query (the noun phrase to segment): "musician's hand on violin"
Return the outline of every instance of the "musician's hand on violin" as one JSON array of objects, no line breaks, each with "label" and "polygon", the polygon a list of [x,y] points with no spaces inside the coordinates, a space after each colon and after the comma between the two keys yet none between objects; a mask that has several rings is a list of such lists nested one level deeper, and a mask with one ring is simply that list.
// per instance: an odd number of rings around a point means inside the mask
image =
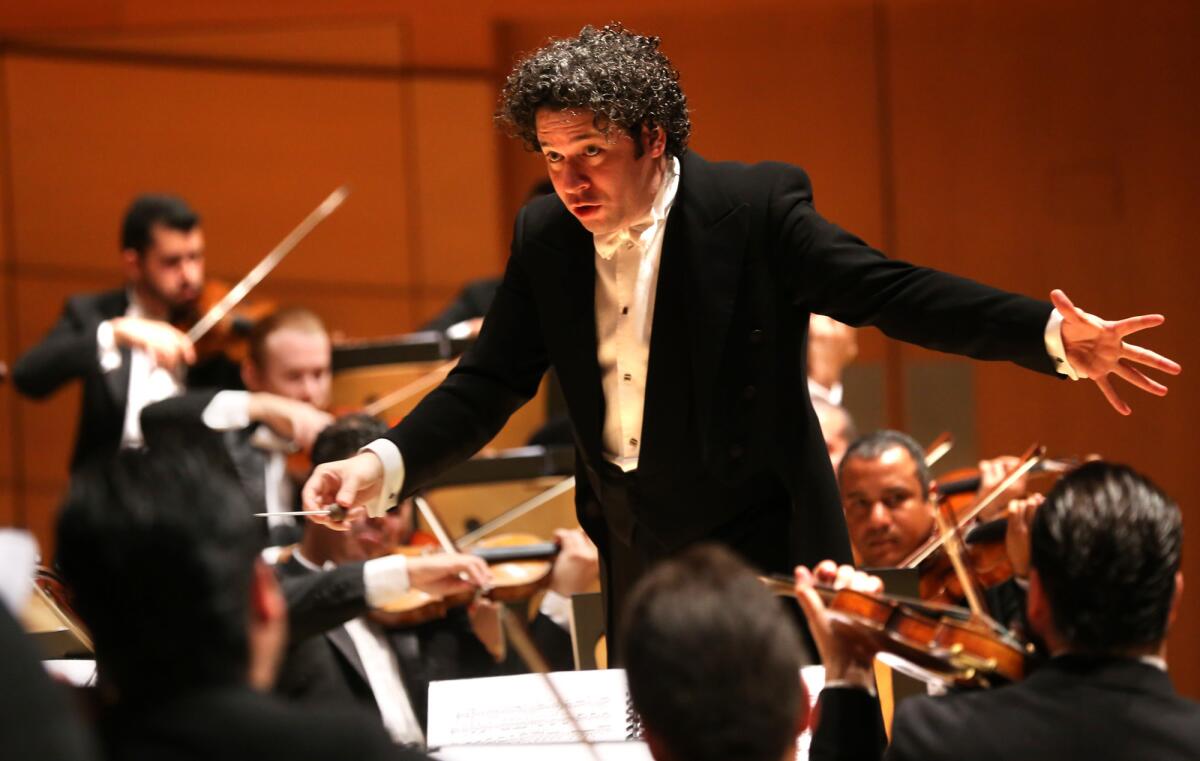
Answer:
[{"label": "musician's hand on violin", "polygon": [[817,565],[812,571],[802,566],[795,568],[795,594],[808,621],[810,630],[826,670],[826,681],[845,680],[868,686],[872,678],[871,665],[872,656],[857,650],[834,633],[826,606],[815,587],[819,585],[841,589],[847,588],[874,594],[883,591],[883,583],[879,578],[857,570],[849,565],[839,566],[830,559]]},{"label": "musician's hand on violin", "polygon": [[492,574],[486,562],[482,559],[473,555],[449,553],[410,557],[407,563],[410,586],[433,595],[446,596],[476,589],[488,589],[492,584]]},{"label": "musician's hand on violin", "polygon": [[576,529],[557,529],[554,534],[560,548],[552,569],[549,584],[549,589],[565,597],[594,590],[599,578],[598,550],[582,530]]},{"label": "musician's hand on violin", "polygon": [[[378,497],[383,484],[384,470],[382,462],[372,452],[362,452],[350,458],[318,465],[304,485],[301,496],[304,509],[308,511],[327,510],[329,505],[336,504],[346,508],[360,508]],[[309,520],[340,530],[348,530],[350,521],[334,521],[323,515],[312,515]]]},{"label": "musician's hand on violin", "polygon": [[196,352],[192,341],[182,332],[169,323],[164,321],[132,317],[117,317],[110,320],[114,339],[118,346],[137,348],[149,354],[157,366],[170,370],[181,364],[192,365],[196,360]]},{"label": "musician's hand on violin", "polygon": [[1064,350],[1070,363],[1081,376],[1093,380],[1113,408],[1122,415],[1129,415],[1131,410],[1112,387],[1109,375],[1115,375],[1151,394],[1163,397],[1167,392],[1167,387],[1145,375],[1134,363],[1173,375],[1182,372],[1179,364],[1152,351],[1127,343],[1123,339],[1130,334],[1162,324],[1166,319],[1160,314],[1143,315],[1112,321],[1102,319],[1077,308],[1062,290],[1051,291],[1051,300],[1063,318],[1061,332]]},{"label": "musician's hand on violin", "polygon": [[319,433],[334,420],[332,415],[315,407],[308,403],[265,392],[251,393],[248,409],[250,420],[264,423],[279,435],[293,442],[303,450],[309,450]]},{"label": "musician's hand on violin", "polygon": [[[978,464],[980,475],[980,485],[977,491],[977,495],[987,495],[999,484],[1022,464],[1021,458],[1013,456],[1002,456],[981,461]],[[993,503],[1000,505],[1006,504],[1010,500],[1020,498],[1025,494],[1027,483],[1027,477],[1023,476],[1016,481],[1002,494],[997,496]],[[986,519],[983,515],[980,520]]]},{"label": "musician's hand on violin", "polygon": [[1028,577],[1031,562],[1030,529],[1035,512],[1045,502],[1043,494],[1033,494],[1026,498],[1010,501],[1007,507],[1006,550],[1015,576],[1021,578]]}]

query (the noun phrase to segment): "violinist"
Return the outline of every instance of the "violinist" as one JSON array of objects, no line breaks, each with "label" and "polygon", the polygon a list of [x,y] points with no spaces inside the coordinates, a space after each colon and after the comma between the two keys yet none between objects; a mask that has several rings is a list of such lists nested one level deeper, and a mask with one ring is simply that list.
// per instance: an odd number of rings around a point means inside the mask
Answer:
[{"label": "violinist", "polygon": [[[256,323],[249,336],[249,351],[239,370],[246,390],[198,390],[145,407],[141,417],[147,443],[152,447],[170,437],[219,437],[249,495],[255,512],[287,512],[296,509],[299,486],[293,479],[308,475],[288,473],[288,455],[297,449],[309,449],[319,432],[333,420],[327,411],[331,386],[331,342],[321,318],[305,308],[282,308]],[[292,516],[272,516],[263,525],[266,546],[284,546],[296,542],[300,535],[299,522]]]},{"label": "violinist", "polygon": [[1183,593],[1181,512],[1171,499],[1145,477],[1125,466],[1092,461],[1062,478],[1032,517],[1027,617],[1047,646],[1052,657],[1023,682],[985,691],[910,698],[899,705],[894,719],[891,746],[884,751],[885,737],[864,731],[878,710],[873,699],[869,663],[833,633],[824,603],[814,589],[814,581],[869,590],[879,586],[877,579],[827,561],[813,572],[797,567],[796,589],[827,671],[827,679],[841,686],[825,688],[820,697],[820,717],[809,758],[824,759],[1009,759],[1151,758],[1162,761],[1200,758],[1200,705],[1176,694],[1167,673],[1166,638]]},{"label": "violinist", "polygon": [[[866,568],[891,568],[899,565],[936,532],[934,484],[919,444],[911,437],[899,431],[881,430],[860,438],[849,447],[838,469],[838,475],[849,536],[859,566]],[[1024,591],[1013,581],[985,590],[985,600],[993,618],[1023,629]],[[1018,461],[1015,457],[1000,457],[980,463],[980,493],[986,493],[1012,471]],[[1023,518],[1010,522],[1010,547],[1019,552],[1018,532],[1028,524]],[[1024,511],[1036,508],[1036,498],[1028,501],[1016,500],[1012,509]],[[1026,564],[1019,557],[1015,564],[1020,571]]]},{"label": "violinist", "polygon": [[191,340],[169,322],[174,314],[185,311],[199,298],[205,282],[205,244],[199,216],[181,198],[165,195],[142,195],[135,199],[125,214],[121,230],[121,262],[125,280],[121,288],[69,297],[58,321],[44,338],[20,357],[13,367],[13,382],[21,393],[40,400],[73,379],[82,380],[83,392],[76,442],[71,461],[71,472],[77,472],[87,461],[110,458],[119,448],[139,446],[142,442],[139,414],[145,405],[180,393],[186,387],[200,385],[238,388],[236,367],[220,357],[198,364]]},{"label": "violinist", "polygon": [[[336,531],[313,523],[305,528],[303,540],[277,568],[286,585],[322,574],[338,583],[324,583],[303,602],[288,599],[295,618],[324,621],[323,631],[292,631],[292,641],[275,690],[290,699],[323,704],[362,704],[379,716],[394,740],[402,744],[423,745],[427,711],[427,689],[429,681],[494,675],[520,670],[514,654],[504,653],[495,608],[481,600],[469,609],[453,608],[442,618],[407,628],[390,627],[370,616],[370,610],[384,605],[390,596],[407,591],[408,584],[396,579],[396,567],[406,568],[410,583],[428,592],[438,592],[436,576],[432,587],[425,577],[453,563],[472,563],[473,575],[486,568],[479,559],[466,555],[440,554],[408,557],[393,553],[408,540],[412,527],[412,501],[406,501],[397,509],[380,518],[354,519],[348,531]],[[320,434],[313,448],[314,463],[337,459],[355,451],[387,429],[382,422],[360,413],[342,417]],[[540,629],[553,623],[538,619],[530,626],[536,638]]]}]

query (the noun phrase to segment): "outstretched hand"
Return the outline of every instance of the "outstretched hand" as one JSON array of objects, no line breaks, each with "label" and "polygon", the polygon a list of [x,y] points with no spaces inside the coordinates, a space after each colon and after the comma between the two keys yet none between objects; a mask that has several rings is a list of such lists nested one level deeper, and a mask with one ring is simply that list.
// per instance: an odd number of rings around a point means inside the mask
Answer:
[{"label": "outstretched hand", "polygon": [[1061,329],[1064,349],[1067,359],[1080,375],[1091,379],[1099,388],[1112,407],[1122,415],[1130,415],[1131,409],[1113,389],[1109,375],[1115,375],[1151,394],[1164,397],[1168,387],[1148,377],[1132,364],[1136,363],[1173,375],[1182,372],[1179,364],[1152,351],[1126,343],[1123,339],[1133,333],[1160,325],[1166,320],[1162,315],[1156,314],[1136,316],[1114,321],[1105,320],[1077,308],[1062,290],[1056,289],[1050,293],[1052,302],[1063,318]]},{"label": "outstretched hand", "polygon": [[335,520],[317,513],[308,516],[309,520],[339,530],[348,530],[350,521],[366,512],[362,508],[380,494],[383,485],[384,471],[382,463],[377,456],[369,452],[362,452],[350,458],[318,465],[305,483],[301,494],[304,511],[322,511],[335,504],[348,509],[351,513],[343,520]]}]

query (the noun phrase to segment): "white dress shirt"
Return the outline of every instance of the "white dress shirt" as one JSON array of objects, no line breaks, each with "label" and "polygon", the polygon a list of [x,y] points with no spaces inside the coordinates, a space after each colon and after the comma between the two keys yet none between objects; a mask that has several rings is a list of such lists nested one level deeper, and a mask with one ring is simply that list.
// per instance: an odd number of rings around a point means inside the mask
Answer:
[{"label": "white dress shirt", "polygon": [[[647,215],[626,229],[593,238],[596,246],[596,317],[598,352],[606,410],[602,433],[604,457],[628,472],[636,467],[640,450],[645,388],[655,295],[667,216],[671,210],[680,180],[680,162],[672,157],[664,174],[663,183]],[[362,448],[379,456],[384,468],[384,482],[379,497],[367,507],[370,515],[381,515],[397,502],[404,482],[404,467],[401,453],[391,441],[381,438]],[[1061,335],[1062,315],[1052,308],[1044,332],[1044,345],[1058,372],[1074,380],[1084,377],[1067,362]]]},{"label": "white dress shirt", "polygon": [[[129,374],[124,422],[121,440],[121,448],[137,448],[144,443],[140,422],[141,411],[147,405],[180,394],[184,387],[184,374],[186,369],[181,363],[173,371],[157,366],[151,356],[140,348],[131,347]],[[105,374],[114,372],[122,366],[123,358],[116,341],[112,323],[106,320],[100,324],[97,330],[97,347],[100,370]],[[133,289],[128,290],[129,305],[124,316],[145,319],[146,313]]]},{"label": "white dress shirt", "polygon": [[[425,738],[402,681],[399,662],[382,627],[365,617],[359,617],[342,624],[350,638],[359,657],[370,688],[379,709],[383,725],[395,743],[424,746]],[[313,571],[331,570],[337,566],[327,561],[322,568],[309,560],[298,549],[292,554],[300,564]],[[391,557],[368,561],[364,566],[364,581],[369,584],[370,576],[367,569],[377,561],[392,561]],[[368,586],[368,602],[372,597]],[[403,561],[403,556],[394,556]]]}]

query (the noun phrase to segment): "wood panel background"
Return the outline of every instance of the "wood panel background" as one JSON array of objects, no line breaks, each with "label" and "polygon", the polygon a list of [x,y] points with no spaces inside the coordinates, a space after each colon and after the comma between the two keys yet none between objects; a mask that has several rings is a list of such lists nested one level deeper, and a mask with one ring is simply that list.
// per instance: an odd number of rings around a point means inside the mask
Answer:
[{"label": "wood panel background", "polygon": [[[299,249],[264,290],[269,296],[314,305],[344,335],[365,336],[410,330],[450,299],[463,281],[500,272],[513,215],[542,166],[490,126],[497,88],[516,56],[547,38],[613,18],[662,37],[693,107],[693,148],[710,159],[785,160],[808,168],[821,212],[893,255],[1040,296],[1061,285],[1084,307],[1109,317],[1162,310],[1170,320],[1149,342],[1190,368],[1195,353],[1187,336],[1198,324],[1195,209],[1200,201],[1200,104],[1195,81],[1200,5],[1182,0],[1150,0],[1136,5],[1076,0],[826,0],[804,3],[663,0],[613,0],[600,18],[570,5],[529,7],[514,0],[464,0],[449,11],[395,0],[148,2],[144,0],[49,0],[0,9],[0,357],[10,363],[48,328],[67,293],[116,285],[116,230],[121,209],[137,191],[168,188],[188,197],[204,216],[213,274],[234,279],[335,185],[348,181],[355,191],[345,208]],[[1053,381],[1004,366],[972,364],[897,344],[864,330],[861,362],[884,380],[880,403],[889,424],[923,430],[942,426],[934,391],[919,379],[958,379],[956,399],[974,400],[967,426],[978,456],[1018,451],[1036,438],[1060,454],[1095,451],[1145,469],[1181,502],[1188,526],[1200,519],[1191,447],[1200,401],[1186,373],[1164,401],[1130,393],[1134,416],[1115,416],[1090,384]],[[64,477],[77,400],[70,390],[41,405],[21,401],[5,385],[0,415],[0,523],[32,526],[47,543]],[[1175,628],[1172,671],[1182,690],[1200,697],[1200,655],[1188,646],[1200,636],[1200,609],[1190,592]],[[1200,552],[1187,552],[1185,574],[1200,580]]]}]

